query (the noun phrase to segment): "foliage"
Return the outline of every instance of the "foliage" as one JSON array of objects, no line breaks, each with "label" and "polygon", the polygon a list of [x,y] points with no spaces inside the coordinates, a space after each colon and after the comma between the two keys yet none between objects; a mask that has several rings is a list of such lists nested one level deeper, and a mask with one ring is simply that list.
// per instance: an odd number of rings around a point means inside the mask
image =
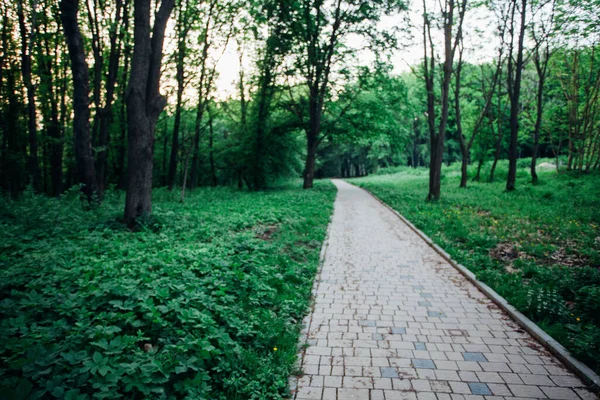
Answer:
[{"label": "foliage", "polygon": [[0,233],[3,238],[0,251],[0,391],[5,398],[48,397],[67,398],[203,398],[278,399],[287,394],[287,380],[296,356],[299,324],[307,308],[320,248],[332,208],[334,189],[330,183],[318,184],[313,191],[299,191],[297,182],[290,182],[276,189],[259,193],[246,193],[227,188],[199,190],[187,197],[185,205],[178,202],[177,194],[155,189],[153,219],[132,234],[115,218],[120,215],[123,194],[109,191],[103,206],[85,212],[75,189],[59,200],[26,193],[20,201],[0,200]]},{"label": "foliage", "polygon": [[[444,196],[439,202],[423,202],[427,192],[427,169],[391,169],[392,174],[357,179],[352,182],[368,189],[406,217],[444,249],[456,260],[464,265],[521,311],[551,334],[577,357],[596,371],[600,371],[600,231],[600,177],[597,173],[580,176],[570,173],[557,174],[555,170],[540,170],[540,182],[536,185],[528,184],[528,159],[520,161],[517,177],[520,189],[510,193],[502,191],[503,183],[471,183],[468,189],[459,189],[457,184],[460,177],[458,163],[444,168],[442,182]],[[499,181],[507,175],[507,163],[503,160],[498,167]],[[470,173],[473,177],[476,168],[472,167]]]}]

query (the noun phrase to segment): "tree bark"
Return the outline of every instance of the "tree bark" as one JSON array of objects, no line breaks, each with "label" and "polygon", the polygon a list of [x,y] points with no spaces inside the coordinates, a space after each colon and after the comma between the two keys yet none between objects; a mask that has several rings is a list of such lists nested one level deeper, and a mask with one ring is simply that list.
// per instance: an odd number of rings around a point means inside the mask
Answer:
[{"label": "tree bark", "polygon": [[174,0],[162,0],[154,19],[154,25],[151,32],[150,25],[151,0],[134,0],[134,46],[129,83],[127,93],[128,135],[128,181],[125,206],[124,218],[129,227],[134,227],[138,217],[151,214],[152,208],[152,184],[154,136],[157,119],[166,104],[166,100],[160,93],[159,88],[165,30],[169,17],[174,6]]},{"label": "tree bark", "polygon": [[90,134],[89,83],[88,68],[83,40],[78,24],[78,0],[60,0],[61,19],[66,40],[68,46],[74,85],[73,102],[74,117],[73,124],[73,129],[75,140],[75,155],[79,180],[83,185],[83,191],[90,203],[96,195],[97,186]]}]

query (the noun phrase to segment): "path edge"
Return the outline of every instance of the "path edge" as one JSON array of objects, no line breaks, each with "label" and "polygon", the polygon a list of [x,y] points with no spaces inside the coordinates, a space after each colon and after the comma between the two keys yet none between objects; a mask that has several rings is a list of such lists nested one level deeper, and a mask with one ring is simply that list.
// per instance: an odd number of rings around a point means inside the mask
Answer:
[{"label": "path edge", "polygon": [[532,321],[507,302],[506,300],[490,287],[476,278],[476,275],[461,264],[452,259],[450,255],[439,246],[430,238],[396,210],[383,201],[369,190],[359,186],[353,185],[363,190],[388,209],[393,213],[431,247],[435,251],[497,305],[511,317],[517,324],[531,335],[537,340],[549,351],[560,360],[563,364],[580,378],[587,384],[589,389],[596,393],[600,393],[600,377],[584,364],[572,356],[569,351]]},{"label": "path edge", "polygon": [[[321,274],[325,261],[325,257],[329,244],[330,235],[335,209],[335,204],[337,200],[339,190],[335,187],[336,192],[324,239],[321,246],[317,268],[312,287],[311,292],[310,304],[306,315],[303,319],[301,325],[301,331],[297,346],[297,359],[294,368],[300,372],[304,362],[306,350],[309,344],[309,334],[312,321],[312,317],[315,306],[315,298],[321,279]],[[298,382],[301,376],[291,374],[288,379],[288,384],[290,399],[296,399]]]}]

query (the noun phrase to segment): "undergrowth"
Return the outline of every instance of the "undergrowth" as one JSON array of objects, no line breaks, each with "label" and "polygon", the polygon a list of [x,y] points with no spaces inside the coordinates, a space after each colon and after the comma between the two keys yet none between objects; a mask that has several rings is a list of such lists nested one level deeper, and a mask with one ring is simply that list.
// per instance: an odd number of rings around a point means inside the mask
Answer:
[{"label": "undergrowth", "polygon": [[26,193],[19,201],[0,198],[0,392],[3,398],[61,398],[66,399],[107,398],[278,399],[287,395],[288,377],[295,361],[300,322],[307,309],[320,248],[332,210],[335,188],[329,183],[318,183],[312,191],[302,191],[297,184],[258,193],[242,192],[227,188],[199,189],[188,195],[184,204],[178,203],[179,194],[160,189],[154,191],[153,218],[132,233],[119,220],[124,202],[123,193],[110,192],[102,205],[85,211],[75,190],[58,200]]},{"label": "undergrowth", "polygon": [[[494,182],[488,183],[489,164],[482,169],[482,182],[469,181],[467,189],[459,189],[460,165],[456,164],[443,168],[441,199],[436,202],[425,202],[428,189],[428,169],[397,168],[387,176],[384,169],[377,175],[350,181],[368,189],[415,224],[460,263],[466,266],[518,309],[537,323],[581,360],[600,373],[600,174],[557,173],[554,169],[538,170],[540,180],[537,185],[531,185],[528,167],[530,160],[520,160],[517,178],[517,191],[505,192],[507,162],[499,163]],[[470,167],[470,178],[475,175],[475,167]]]}]

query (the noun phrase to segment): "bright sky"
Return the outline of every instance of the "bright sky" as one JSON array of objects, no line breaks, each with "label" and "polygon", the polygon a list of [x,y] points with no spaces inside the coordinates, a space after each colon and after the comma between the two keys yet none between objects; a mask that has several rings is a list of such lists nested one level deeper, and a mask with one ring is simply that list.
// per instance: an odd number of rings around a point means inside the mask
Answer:
[{"label": "bright sky", "polygon": [[[493,33],[493,17],[489,11],[482,7],[467,13],[465,24],[465,32],[467,32],[465,57],[467,61],[475,63],[492,60],[496,53],[497,41]],[[393,52],[391,58],[396,73],[401,73],[409,70],[409,67],[419,63],[423,56],[423,50],[421,41],[422,9],[421,2],[417,1],[412,5],[408,16],[412,27],[408,36],[412,35],[412,39],[400,38],[399,42],[403,44],[402,48]],[[231,40],[220,59],[217,68],[219,76],[216,82],[217,91],[214,96],[220,99],[237,96],[237,85],[240,69],[236,41]],[[368,65],[375,60],[374,54],[369,51],[361,51],[356,59],[347,62],[355,62],[359,65]],[[385,17],[380,24],[381,29],[388,29],[400,24],[405,24],[403,17],[397,16],[393,17]],[[246,76],[251,77],[254,64],[252,51],[247,49],[244,60],[244,67],[247,71]],[[348,45],[357,48],[361,46],[361,38],[351,37],[347,41]],[[439,5],[437,1],[428,0],[428,9],[433,10]],[[442,32],[434,32],[434,40],[441,41],[442,37]]]}]

